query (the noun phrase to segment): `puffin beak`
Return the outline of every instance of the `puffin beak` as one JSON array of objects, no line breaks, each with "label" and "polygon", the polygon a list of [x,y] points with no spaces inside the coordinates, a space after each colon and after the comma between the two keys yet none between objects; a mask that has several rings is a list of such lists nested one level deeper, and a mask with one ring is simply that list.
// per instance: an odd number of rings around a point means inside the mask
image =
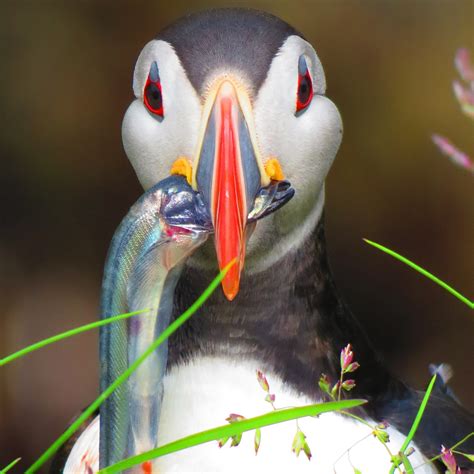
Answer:
[{"label": "puffin beak", "polygon": [[228,300],[233,300],[239,291],[240,274],[244,264],[248,214],[252,209],[258,190],[263,186],[267,186],[270,182],[258,153],[250,101],[246,92],[226,79],[218,84],[209,95],[204,107],[203,124],[199,148],[193,168],[193,187],[202,194],[211,216],[215,234],[215,242],[218,264],[221,270],[235,258],[238,262],[232,266],[222,282],[223,291]]}]

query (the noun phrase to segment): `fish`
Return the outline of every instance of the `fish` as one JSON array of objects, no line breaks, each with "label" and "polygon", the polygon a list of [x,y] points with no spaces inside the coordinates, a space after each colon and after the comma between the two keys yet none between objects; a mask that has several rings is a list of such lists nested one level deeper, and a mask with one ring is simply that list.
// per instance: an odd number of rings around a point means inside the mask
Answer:
[{"label": "fish", "polygon": [[[184,177],[175,175],[164,179],[146,191],[131,208],[117,229],[112,239],[106,260],[102,286],[100,314],[101,319],[124,313],[146,309],[148,311],[138,316],[103,326],[100,331],[99,342],[100,364],[100,388],[102,392],[133,363],[137,360],[170,323],[175,288],[187,260],[208,238],[214,232],[209,210],[199,192],[195,191]],[[158,430],[163,392],[163,380],[167,366],[168,346],[165,340],[138,368],[134,373],[105,400],[100,409],[99,467],[103,468],[130,456],[158,447]],[[260,188],[255,197],[253,207],[248,216],[248,223],[254,223],[277,210],[294,196],[294,190],[288,181],[271,181],[269,186]]]}]

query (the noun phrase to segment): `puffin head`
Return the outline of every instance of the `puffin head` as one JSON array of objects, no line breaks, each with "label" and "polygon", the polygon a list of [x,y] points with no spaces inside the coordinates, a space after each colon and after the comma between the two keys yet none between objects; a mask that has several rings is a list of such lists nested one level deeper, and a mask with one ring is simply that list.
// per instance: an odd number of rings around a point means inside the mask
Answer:
[{"label": "puffin head", "polygon": [[[236,257],[240,264],[234,266],[223,281],[223,291],[230,301],[237,295],[245,257],[246,272],[259,272],[273,264],[292,248],[297,247],[319,221],[324,203],[324,182],[342,139],[342,121],[337,108],[325,94],[326,82],[322,65],[313,47],[291,26],[270,14],[246,9],[217,9],[190,15],[169,26],[143,48],[136,63],[133,80],[134,99],[125,114],[122,129],[124,148],[145,190],[171,174],[183,174],[196,191],[200,192],[211,216],[215,233],[214,245],[205,246],[190,264],[201,267],[215,267],[217,261],[220,269]],[[295,197],[277,212],[254,224],[248,224],[247,218],[259,189],[281,179],[288,179],[295,190]]]}]

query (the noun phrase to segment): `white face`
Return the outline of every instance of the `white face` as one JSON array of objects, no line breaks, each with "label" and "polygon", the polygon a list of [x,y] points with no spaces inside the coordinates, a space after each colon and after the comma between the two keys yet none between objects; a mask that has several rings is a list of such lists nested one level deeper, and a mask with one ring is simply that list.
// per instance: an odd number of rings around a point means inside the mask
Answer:
[{"label": "white face", "polygon": [[[277,212],[259,221],[248,243],[245,269],[247,273],[260,271],[273,264],[291,248],[297,247],[316,225],[320,218],[324,202],[324,181],[339,147],[342,136],[342,122],[337,107],[325,96],[326,83],[323,68],[312,46],[298,36],[289,36],[272,62],[265,81],[253,99],[253,118],[256,134],[256,144],[264,161],[270,158],[277,158],[285,175],[296,191],[293,199]],[[204,103],[190,83],[173,48],[165,41],[153,40],[146,45],[139,57],[135,69],[133,87],[136,98],[125,113],[122,129],[124,148],[145,190],[167,176],[174,161],[181,156],[194,160],[197,149]],[[143,103],[143,92],[153,61],[158,65],[162,89],[164,116],[162,120],[150,113]],[[307,109],[295,115],[298,84],[298,61],[303,54],[313,83],[314,96]],[[215,265],[216,255],[211,243],[194,260],[195,265]],[[216,72],[209,73],[209,83],[216,81]],[[240,76],[235,79],[245,85],[246,77]],[[238,75],[240,72],[224,71],[226,75]]]},{"label": "white face", "polygon": [[[132,102],[125,114],[122,126],[122,137],[125,151],[143,187],[147,189],[168,176],[173,162],[181,156],[191,158],[194,153],[199,132],[202,111],[200,99],[187,77],[173,48],[167,42],[152,40],[144,47],[136,63],[133,81],[133,88],[136,99]],[[164,117],[162,120],[148,111],[144,104],[143,93],[151,66],[155,60],[158,65],[163,94]]]}]

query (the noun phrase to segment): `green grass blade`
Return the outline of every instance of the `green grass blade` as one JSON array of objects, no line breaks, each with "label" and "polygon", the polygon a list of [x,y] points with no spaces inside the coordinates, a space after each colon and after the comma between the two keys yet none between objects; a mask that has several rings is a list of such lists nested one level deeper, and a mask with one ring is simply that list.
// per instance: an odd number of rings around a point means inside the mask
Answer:
[{"label": "green grass blade", "polygon": [[354,399],[355,400],[347,400],[322,403],[274,411],[266,414],[210,429],[183,438],[149,451],[126,459],[99,471],[100,474],[111,474],[123,471],[146,461],[212,441],[216,441],[222,438],[236,435],[259,428],[287,421],[309,416],[315,416],[322,413],[351,408],[364,404],[367,401]]},{"label": "green grass blade", "polygon": [[466,458],[472,462],[474,462],[474,454],[470,454],[459,451],[453,451],[454,453],[462,456]]},{"label": "green grass blade", "polygon": [[[469,439],[474,436],[474,432],[471,432],[459,441],[449,448],[453,453],[455,449],[463,444]],[[429,463],[431,463],[441,458],[442,454],[440,452],[439,454],[429,459],[423,463],[416,466],[414,469],[415,470]]]},{"label": "green grass blade", "polygon": [[440,286],[446,290],[465,304],[472,309],[474,309],[474,301],[472,301],[463,295],[446,283],[437,277],[413,262],[392,250],[377,243],[364,238],[363,240],[367,243],[395,258],[414,269]]},{"label": "green grass blade", "polygon": [[408,458],[405,454],[402,454],[401,458],[403,466],[404,466],[406,474],[412,474],[414,471],[413,467],[410,462]]},{"label": "green grass blade", "polygon": [[118,387],[126,381],[130,376],[143,362],[152,353],[185,322],[189,319],[206,300],[218,286],[231,267],[236,261],[234,260],[226,266],[192,305],[179,317],[163,331],[160,335],[145,351],[138,359],[133,363],[103,392],[99,396],[69,427],[40,457],[34,464],[25,471],[25,474],[30,474],[36,472],[50,457],[54,455],[61,446],[73,435],[86,419],[90,417],[113,392]]},{"label": "green grass blade", "polygon": [[[404,454],[413,438],[416,432],[421,421],[423,415],[431,394],[433,388],[436,381],[437,374],[434,374],[429,384],[419,408],[414,421],[411,428],[400,449],[400,453]],[[394,473],[394,466],[391,467],[390,473]],[[414,470],[412,468],[411,471],[407,471],[408,474]]]},{"label": "green grass blade", "polygon": [[424,396],[421,404],[411,428],[400,450],[401,452],[405,452],[409,444],[412,440],[417,430],[420,423],[426,407],[428,402],[438,374],[434,374],[429,384]]},{"label": "green grass blade", "polygon": [[56,335],[38,342],[22,349],[0,360],[0,367],[41,348],[53,343],[102,326],[150,311],[150,309],[144,309],[132,312],[126,313],[90,323]]},{"label": "green grass blade", "polygon": [[21,459],[22,458],[17,458],[4,468],[0,470],[0,474],[5,474],[17,464]]}]

